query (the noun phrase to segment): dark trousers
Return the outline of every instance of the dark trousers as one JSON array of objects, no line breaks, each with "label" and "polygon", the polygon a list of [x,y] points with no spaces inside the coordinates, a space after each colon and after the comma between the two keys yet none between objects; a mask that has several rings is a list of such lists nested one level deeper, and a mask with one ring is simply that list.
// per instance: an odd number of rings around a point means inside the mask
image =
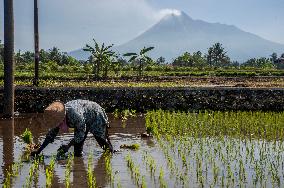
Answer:
[{"label": "dark trousers", "polygon": [[[95,135],[94,136],[96,140],[102,149],[106,150],[110,150],[108,151],[113,152],[113,147],[111,143],[108,135],[108,131],[106,129],[106,139],[99,137]],[[78,157],[82,156],[82,154],[84,142],[86,140],[87,136],[87,135],[89,131],[86,131],[85,136],[82,142],[78,143],[75,142],[74,145],[74,156]]]}]

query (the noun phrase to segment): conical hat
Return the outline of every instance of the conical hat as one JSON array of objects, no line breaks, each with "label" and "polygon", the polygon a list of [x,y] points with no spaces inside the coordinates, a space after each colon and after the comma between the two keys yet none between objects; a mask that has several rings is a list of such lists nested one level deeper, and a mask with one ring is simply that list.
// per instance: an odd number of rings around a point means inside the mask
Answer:
[{"label": "conical hat", "polygon": [[63,102],[57,101],[52,103],[44,110],[44,112],[45,116],[51,118],[54,123],[55,121],[57,125],[58,124],[62,122],[64,120],[65,116],[65,106]]}]

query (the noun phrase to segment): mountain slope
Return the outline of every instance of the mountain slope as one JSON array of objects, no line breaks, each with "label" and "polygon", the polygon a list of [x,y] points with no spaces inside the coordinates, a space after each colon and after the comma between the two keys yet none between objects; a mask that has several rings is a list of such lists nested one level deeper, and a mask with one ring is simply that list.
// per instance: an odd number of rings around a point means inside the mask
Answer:
[{"label": "mountain slope", "polygon": [[[206,53],[208,48],[217,42],[220,42],[233,60],[237,60],[241,62],[253,57],[267,57],[274,52],[280,53],[284,53],[284,45],[272,42],[264,39],[258,36],[241,30],[234,26],[216,23],[210,23],[199,20],[194,20],[183,12],[178,15],[174,14],[168,15],[163,18],[156,24],[146,31],[134,39],[122,45],[115,47],[115,50],[122,54],[128,52],[136,52],[145,46],[154,46],[155,48],[150,54],[153,58],[157,58],[161,56],[165,57],[169,61],[174,58],[187,51],[190,52],[199,51]],[[71,54],[75,57],[83,56],[82,50],[71,52]],[[87,55],[89,54],[83,53]]]}]

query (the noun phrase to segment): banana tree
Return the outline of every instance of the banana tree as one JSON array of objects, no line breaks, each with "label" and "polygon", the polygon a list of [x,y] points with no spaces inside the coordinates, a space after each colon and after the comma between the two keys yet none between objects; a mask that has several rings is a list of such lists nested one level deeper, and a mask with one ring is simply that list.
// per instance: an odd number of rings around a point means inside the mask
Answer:
[{"label": "banana tree", "polygon": [[143,74],[144,66],[142,66],[148,62],[151,62],[152,59],[148,56],[147,55],[146,53],[154,49],[154,47],[145,47],[139,51],[141,52],[139,53],[127,53],[122,56],[129,57],[130,57],[129,62],[133,62],[133,64],[136,60],[138,63],[138,69],[137,67],[139,77],[141,77]]},{"label": "banana tree", "polygon": [[93,57],[92,60],[94,65],[93,66],[93,70],[94,78],[96,79],[100,77],[100,72],[104,71],[103,72],[104,77],[107,77],[108,70],[110,66],[110,65],[115,57],[115,52],[110,49],[113,47],[113,44],[108,46],[105,46],[104,42],[101,46],[93,39],[94,43],[94,47],[91,46],[87,44],[85,48],[83,50],[91,53]]}]

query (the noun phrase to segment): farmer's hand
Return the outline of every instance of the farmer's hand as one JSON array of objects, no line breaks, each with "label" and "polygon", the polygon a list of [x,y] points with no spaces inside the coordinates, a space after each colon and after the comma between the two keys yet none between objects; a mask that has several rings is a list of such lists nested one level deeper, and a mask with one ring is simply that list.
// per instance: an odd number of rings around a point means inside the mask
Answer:
[{"label": "farmer's hand", "polygon": [[33,150],[30,155],[33,157],[37,156],[38,154],[39,156],[39,152],[40,153],[38,149],[34,150]]},{"label": "farmer's hand", "polygon": [[58,154],[60,152],[64,153],[68,152],[69,148],[68,145],[64,145],[60,146],[61,147],[57,150]]}]

